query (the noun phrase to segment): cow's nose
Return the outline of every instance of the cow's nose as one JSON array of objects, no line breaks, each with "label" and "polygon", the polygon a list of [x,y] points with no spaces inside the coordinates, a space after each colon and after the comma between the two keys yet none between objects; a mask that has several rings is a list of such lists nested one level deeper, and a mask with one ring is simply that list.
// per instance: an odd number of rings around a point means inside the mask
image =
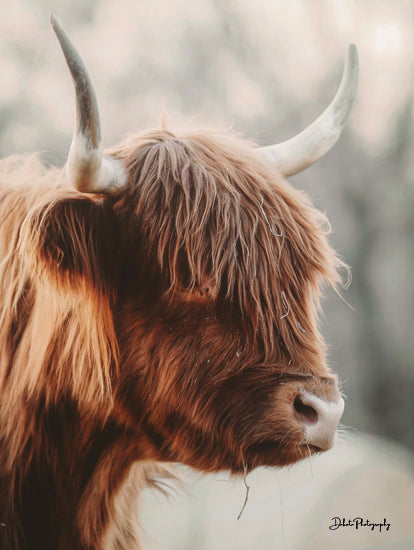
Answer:
[{"label": "cow's nose", "polygon": [[336,430],[343,413],[344,407],[344,400],[339,396],[335,401],[328,401],[302,390],[294,399],[294,408],[304,428],[304,443],[315,447],[323,451],[327,450],[332,447],[335,439]]}]

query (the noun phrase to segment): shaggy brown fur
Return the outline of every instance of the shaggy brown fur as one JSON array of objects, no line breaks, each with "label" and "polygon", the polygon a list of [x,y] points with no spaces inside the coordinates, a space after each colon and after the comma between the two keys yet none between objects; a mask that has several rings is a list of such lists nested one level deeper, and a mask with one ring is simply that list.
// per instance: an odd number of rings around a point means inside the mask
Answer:
[{"label": "shaggy brown fur", "polygon": [[179,461],[203,471],[231,470],[236,475],[260,465],[286,465],[307,456],[309,450],[301,444],[304,433],[291,404],[301,388],[332,399],[338,392],[336,381],[326,366],[324,346],[315,323],[321,283],[338,284],[341,264],[326,241],[326,220],[309,202],[260,159],[250,144],[228,133],[201,132],[178,136],[163,130],[129,139],[109,153],[123,162],[129,176],[127,189],[116,196],[91,196],[67,188],[62,170],[45,169],[35,157],[5,159],[0,168],[0,545],[1,549],[138,549],[136,499],[141,488],[169,474],[161,462]]}]

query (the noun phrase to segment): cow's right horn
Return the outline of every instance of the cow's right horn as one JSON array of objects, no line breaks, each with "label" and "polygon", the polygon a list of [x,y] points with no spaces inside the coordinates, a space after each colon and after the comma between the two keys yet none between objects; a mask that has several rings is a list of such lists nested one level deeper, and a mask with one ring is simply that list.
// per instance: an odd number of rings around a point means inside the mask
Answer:
[{"label": "cow's right horn", "polygon": [[310,125],[300,133],[288,140],[278,144],[260,148],[259,151],[265,159],[271,163],[285,177],[291,176],[307,168],[328,152],[338,139],[344,127],[353,105],[355,99],[358,83],[358,55],[356,46],[352,44],[348,47],[347,57],[340,86],[333,100],[323,113]]},{"label": "cow's right horn", "polygon": [[102,134],[97,100],[92,80],[80,55],[54,15],[50,13],[50,23],[59,41],[74,82],[76,94],[76,122],[71,146],[66,167],[67,177],[74,187],[80,191],[91,193],[107,193],[116,192],[124,187],[126,179],[120,162],[103,156]]}]

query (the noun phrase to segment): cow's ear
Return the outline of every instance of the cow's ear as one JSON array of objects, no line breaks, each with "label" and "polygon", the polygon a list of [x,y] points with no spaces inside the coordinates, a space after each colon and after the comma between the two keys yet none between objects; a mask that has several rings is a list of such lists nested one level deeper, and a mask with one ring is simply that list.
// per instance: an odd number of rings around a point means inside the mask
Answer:
[{"label": "cow's ear", "polygon": [[104,290],[111,286],[116,275],[116,264],[117,221],[108,199],[72,193],[68,192],[67,196],[48,201],[36,206],[30,210],[21,229],[20,240],[20,251],[28,262],[31,270],[40,278],[50,278],[59,285],[67,285],[73,289],[86,283],[91,284],[98,290]]},{"label": "cow's ear", "polygon": [[58,396],[70,390],[77,402],[83,406],[98,407],[102,400],[111,397],[113,374],[118,352],[112,309],[114,295],[117,260],[115,256],[115,244],[117,240],[117,224],[109,198],[82,194],[70,190],[53,192],[40,203],[35,199],[36,204],[30,207],[20,230],[18,251],[28,279],[32,284],[34,292],[29,292],[33,301],[32,324],[26,343],[31,368],[30,372],[29,389],[39,387],[39,377],[48,361],[53,357],[53,364],[45,383],[51,396]]}]

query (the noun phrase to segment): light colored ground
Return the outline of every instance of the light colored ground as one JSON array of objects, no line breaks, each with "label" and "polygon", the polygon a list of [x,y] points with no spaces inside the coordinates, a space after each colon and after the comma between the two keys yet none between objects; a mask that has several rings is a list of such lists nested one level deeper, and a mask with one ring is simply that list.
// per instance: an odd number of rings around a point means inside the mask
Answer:
[{"label": "light colored ground", "polygon": [[[341,441],[328,453],[283,470],[257,469],[246,478],[250,488],[249,499],[240,521],[236,520],[245,499],[245,488],[242,480],[231,480],[227,474],[204,476],[185,470],[189,495],[179,493],[169,499],[152,491],[145,492],[141,516],[144,532],[144,550],[305,550],[359,550],[373,548],[385,550],[414,550],[414,459],[400,448],[371,436],[358,436],[349,441]],[[329,530],[334,515],[351,519],[358,516],[379,523],[386,519],[391,525],[388,531],[367,528],[341,527],[336,530]]]}]

